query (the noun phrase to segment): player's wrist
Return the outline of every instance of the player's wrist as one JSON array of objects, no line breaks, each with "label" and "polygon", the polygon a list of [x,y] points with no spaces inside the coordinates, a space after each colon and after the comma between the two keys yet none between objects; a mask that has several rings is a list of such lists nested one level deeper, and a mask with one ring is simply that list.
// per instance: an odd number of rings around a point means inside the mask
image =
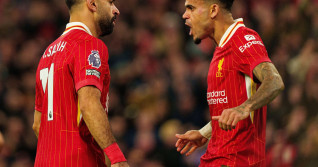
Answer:
[{"label": "player's wrist", "polygon": [[114,142],[103,150],[105,154],[106,154],[110,161],[112,165],[119,162],[123,162],[127,161],[125,157],[119,147],[117,143],[115,142]]},{"label": "player's wrist", "polygon": [[200,134],[204,137],[208,139],[211,137],[212,128],[210,122],[208,124],[203,127],[199,130],[198,130]]},{"label": "player's wrist", "polygon": [[248,112],[252,112],[253,111],[252,106],[252,104],[248,104],[247,106],[246,104],[246,111]]},{"label": "player's wrist", "polygon": [[252,109],[252,105],[250,104],[245,104],[243,103],[242,105],[237,108],[244,112],[252,112],[253,110]]}]

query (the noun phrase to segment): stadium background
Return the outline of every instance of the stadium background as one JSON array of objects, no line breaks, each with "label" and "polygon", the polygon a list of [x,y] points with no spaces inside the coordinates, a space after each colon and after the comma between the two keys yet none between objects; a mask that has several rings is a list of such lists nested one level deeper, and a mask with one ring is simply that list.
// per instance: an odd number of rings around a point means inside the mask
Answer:
[{"label": "stadium background", "polygon": [[[189,129],[197,129],[209,121],[208,110],[206,99],[206,75],[215,45],[207,39],[198,46],[194,45],[192,38],[188,36],[189,29],[185,27],[182,17],[184,9],[184,0],[118,0],[116,4],[121,13],[117,20],[113,34],[103,38],[109,49],[110,57],[109,63],[111,68],[110,111],[109,115],[114,133],[131,166],[136,167],[190,167],[198,165],[200,156],[204,153],[205,148],[197,151],[189,157],[180,156],[174,146],[176,139],[173,134],[184,132]],[[235,0],[233,11],[234,18],[243,17],[245,25],[257,31],[263,39],[271,59],[278,69],[285,83],[286,90],[269,105],[267,123],[267,159],[269,166],[314,166],[318,166],[318,32],[318,0],[264,0],[260,1],[244,0]],[[64,31],[69,15],[64,1],[58,0],[45,1],[37,0],[0,0],[0,130],[3,134],[6,141],[5,145],[0,154],[0,167],[26,167],[33,166],[36,150],[36,138],[32,130],[33,114],[34,110],[35,76],[36,68],[39,60],[46,47]]]}]

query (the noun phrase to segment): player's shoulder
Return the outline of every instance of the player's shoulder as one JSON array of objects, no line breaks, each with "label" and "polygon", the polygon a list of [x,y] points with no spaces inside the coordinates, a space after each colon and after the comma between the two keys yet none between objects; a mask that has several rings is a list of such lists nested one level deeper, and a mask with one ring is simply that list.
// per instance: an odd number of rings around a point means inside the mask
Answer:
[{"label": "player's shoulder", "polygon": [[65,34],[65,38],[67,38],[69,40],[75,40],[73,41],[80,40],[91,40],[95,37],[92,36],[86,32],[82,30],[75,30],[77,29],[73,30]]},{"label": "player's shoulder", "polygon": [[107,51],[107,47],[103,41],[89,34],[84,31],[80,30],[73,30],[73,32],[69,32],[69,34],[67,34],[67,40],[73,42],[75,46],[80,47],[93,47],[97,49],[106,49]]},{"label": "player's shoulder", "polygon": [[235,37],[236,35],[236,38],[239,38],[247,41],[256,40],[260,39],[260,37],[258,33],[254,30],[250,28],[243,26],[241,27],[237,30]]},{"label": "player's shoulder", "polygon": [[234,36],[233,37],[231,46],[233,46],[232,48],[239,53],[244,53],[246,49],[247,50],[251,49],[251,48],[255,49],[256,48],[251,46],[259,46],[264,47],[264,44],[261,38],[257,32],[252,29],[245,27],[242,26],[236,31]]},{"label": "player's shoulder", "polygon": [[90,45],[94,47],[101,48],[99,49],[105,48],[106,48],[106,47],[105,43],[101,40],[97,38],[86,33],[86,36],[78,39],[77,42],[78,45]]}]

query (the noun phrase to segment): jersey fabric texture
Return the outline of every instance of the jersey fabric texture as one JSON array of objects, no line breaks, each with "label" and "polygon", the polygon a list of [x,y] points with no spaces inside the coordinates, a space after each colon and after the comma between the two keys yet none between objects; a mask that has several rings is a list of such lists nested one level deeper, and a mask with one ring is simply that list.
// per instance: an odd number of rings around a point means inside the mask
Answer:
[{"label": "jersey fabric texture", "polygon": [[[253,69],[259,64],[263,62],[271,62],[264,45],[258,34],[254,31],[244,26],[242,19],[237,19],[227,30],[223,36],[218,47],[216,47],[210,66],[207,80],[208,86],[207,95],[207,99],[209,106],[210,116],[220,116],[223,110],[239,106],[255,93],[259,85],[257,79],[253,77]],[[218,167],[222,165],[231,166],[240,166],[244,167],[249,166],[265,166],[265,138],[266,116],[266,106],[261,108],[250,113],[249,117],[243,120],[239,121],[235,129],[230,131],[222,130],[219,126],[218,121],[211,121],[212,131],[212,135],[206,152],[201,158],[200,167]]]},{"label": "jersey fabric texture", "polygon": [[41,112],[41,122],[38,140],[37,151],[35,163],[35,167],[79,167],[96,166],[100,167],[105,166],[105,159],[103,151],[93,138],[83,120],[79,107],[77,91],[84,86],[94,86],[101,91],[101,98],[100,100],[107,113],[107,105],[110,77],[108,62],[108,50],[104,43],[100,40],[92,36],[89,30],[83,23],[78,22],[68,23],[65,31],[61,37],[48,46],[39,63],[36,75],[36,91],[35,110]]}]

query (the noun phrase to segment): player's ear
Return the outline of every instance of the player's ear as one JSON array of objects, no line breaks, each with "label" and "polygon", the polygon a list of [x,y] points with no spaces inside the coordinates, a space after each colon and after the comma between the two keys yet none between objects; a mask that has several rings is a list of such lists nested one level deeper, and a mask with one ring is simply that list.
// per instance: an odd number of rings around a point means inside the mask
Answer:
[{"label": "player's ear", "polygon": [[210,7],[210,12],[209,10],[210,14],[209,12],[211,19],[214,19],[217,15],[218,14],[220,9],[218,4],[212,4]]},{"label": "player's ear", "polygon": [[85,0],[86,2],[86,4],[89,10],[93,12],[96,12],[97,11],[96,0]]}]

